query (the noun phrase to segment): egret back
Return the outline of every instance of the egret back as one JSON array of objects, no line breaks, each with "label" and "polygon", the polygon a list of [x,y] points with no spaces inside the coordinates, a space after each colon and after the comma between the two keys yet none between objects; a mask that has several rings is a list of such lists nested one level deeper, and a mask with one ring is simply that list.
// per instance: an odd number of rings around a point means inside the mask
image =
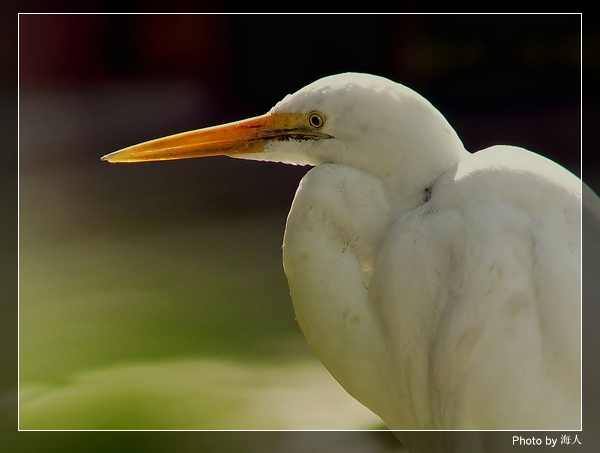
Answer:
[{"label": "egret back", "polygon": [[284,263],[298,322],[320,360],[349,393],[375,412],[393,429],[578,429],[580,425],[580,197],[577,178],[540,156],[514,147],[494,147],[466,157],[436,180],[417,208],[401,211],[393,203],[399,194],[389,194],[379,180],[366,173],[340,165],[326,164],[310,171],[301,184],[288,219],[284,244]]}]

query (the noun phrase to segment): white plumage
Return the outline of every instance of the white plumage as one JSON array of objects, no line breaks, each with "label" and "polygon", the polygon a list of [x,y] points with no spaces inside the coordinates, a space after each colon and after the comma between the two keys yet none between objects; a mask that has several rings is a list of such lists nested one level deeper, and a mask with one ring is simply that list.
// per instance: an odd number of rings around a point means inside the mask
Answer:
[{"label": "white plumage", "polygon": [[467,152],[451,126],[429,102],[408,88],[380,77],[362,74],[342,74],[322,79],[285,98],[266,115],[237,123],[182,134],[137,145],[104,157],[111,162],[161,160],[224,154],[235,157],[315,165],[302,180],[289,215],[284,238],[283,261],[298,322],[319,359],[349,393],[380,416],[391,429],[552,429],[571,430],[580,429],[581,331],[581,181],[548,159],[514,146],[495,146],[473,154]]}]

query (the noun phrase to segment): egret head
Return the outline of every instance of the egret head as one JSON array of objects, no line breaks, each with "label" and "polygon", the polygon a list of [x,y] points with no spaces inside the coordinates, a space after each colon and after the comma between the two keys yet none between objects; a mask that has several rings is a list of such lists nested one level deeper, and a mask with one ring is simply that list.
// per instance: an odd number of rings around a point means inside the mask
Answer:
[{"label": "egret head", "polygon": [[271,161],[304,165],[318,165],[325,162],[346,165],[371,173],[384,179],[401,179],[407,182],[424,172],[435,173],[440,165],[445,169],[456,161],[463,148],[457,135],[442,115],[425,99],[410,89],[384,78],[366,74],[346,73],[323,78],[286,97],[265,115],[229,124],[179,134],[129,147],[103,157],[108,162],[132,162],[177,159],[221,155],[247,159]]}]

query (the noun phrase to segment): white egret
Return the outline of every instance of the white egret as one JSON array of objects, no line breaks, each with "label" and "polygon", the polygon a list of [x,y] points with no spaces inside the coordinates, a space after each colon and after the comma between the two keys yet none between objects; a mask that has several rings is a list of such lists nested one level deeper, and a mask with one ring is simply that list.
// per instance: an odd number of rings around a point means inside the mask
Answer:
[{"label": "white egret", "polygon": [[374,412],[392,429],[545,429],[580,430],[581,332],[581,181],[567,170],[537,154],[512,146],[496,146],[470,154],[446,119],[425,99],[407,87],[377,76],[349,73],[322,78],[281,101],[265,115],[230,124],[188,132],[139,144],[102,157],[108,162],[132,162],[175,159],[219,155],[314,166],[301,181],[288,218],[284,237],[283,262],[298,323],[319,359],[350,394]]}]

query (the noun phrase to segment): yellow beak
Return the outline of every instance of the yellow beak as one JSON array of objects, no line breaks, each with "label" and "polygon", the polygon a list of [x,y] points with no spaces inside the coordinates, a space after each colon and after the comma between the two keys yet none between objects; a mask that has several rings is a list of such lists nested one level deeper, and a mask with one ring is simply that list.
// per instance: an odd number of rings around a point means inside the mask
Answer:
[{"label": "yellow beak", "polygon": [[100,159],[113,163],[125,163],[168,160],[225,155],[233,157],[237,154],[260,153],[268,141],[294,139],[306,140],[330,137],[309,126],[306,115],[301,113],[267,113],[267,114],[249,119],[218,126],[181,133],[131,146],[104,156]]}]

